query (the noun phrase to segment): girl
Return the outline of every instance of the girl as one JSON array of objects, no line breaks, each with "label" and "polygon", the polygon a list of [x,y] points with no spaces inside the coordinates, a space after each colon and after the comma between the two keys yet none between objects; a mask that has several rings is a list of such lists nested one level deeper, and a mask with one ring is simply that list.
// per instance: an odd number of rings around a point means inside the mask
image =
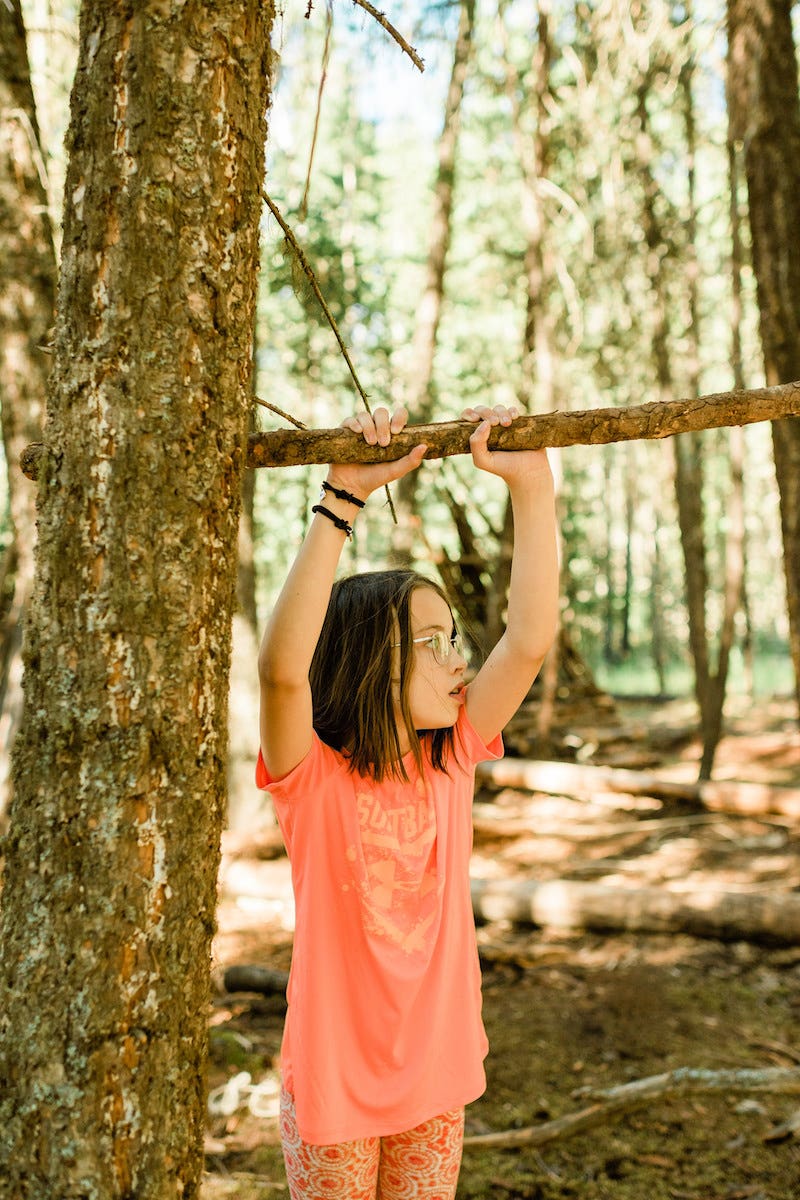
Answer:
[{"label": "girl", "polygon": [[[424,444],[393,463],[331,466],[306,537],[269,620],[259,655],[261,710],[257,783],[271,793],[291,860],[296,904],[296,929],[282,1052],[281,1138],[292,1200],[453,1200],[460,1164],[465,1106],[485,1090],[483,1062],[488,1047],[481,1019],[480,975],[470,897],[471,808],[475,765],[502,754],[501,731],[527,693],[554,636],[557,608],[557,563],[552,479],[544,451],[490,452],[487,445],[492,425],[510,425],[516,412],[499,407],[466,409],[462,419],[480,422],[469,440],[475,466],[505,479],[512,499],[515,541],[505,632],[468,688],[464,684],[465,661],[448,600],[439,585],[411,571],[378,571],[333,582],[342,546],[369,494],[420,466]],[[384,447],[406,425],[407,412],[380,410],[348,419],[343,425]]]}]

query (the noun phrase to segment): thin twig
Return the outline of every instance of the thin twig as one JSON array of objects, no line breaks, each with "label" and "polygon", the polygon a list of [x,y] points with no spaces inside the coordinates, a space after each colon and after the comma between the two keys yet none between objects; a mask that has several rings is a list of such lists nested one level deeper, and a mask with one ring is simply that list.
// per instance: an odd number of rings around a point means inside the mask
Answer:
[{"label": "thin twig", "polygon": [[[346,346],[342,338],[332,313],[323,295],[314,273],[290,226],[286,222],[281,213],[265,189],[262,194],[268,207],[280,226],[319,302],[336,339],[354,382],[355,386],[367,412],[371,414],[371,409],[367,395],[358,377]],[[396,513],[388,485],[385,488],[388,504],[394,523],[398,523]]]},{"label": "thin twig", "polygon": [[422,72],[424,71],[424,63],[417,53],[380,11],[373,6],[368,0],[353,0],[354,4],[361,7],[373,17],[390,35],[410,58],[416,67]]},{"label": "thin twig", "polygon": [[327,76],[327,71],[330,57],[333,16],[332,0],[328,0],[327,7],[325,40],[322,58],[321,73],[318,90],[316,111],[304,191],[299,210],[301,219],[305,219],[307,209],[313,163],[320,123],[322,98]]},{"label": "thin twig", "polygon": [[304,423],[276,406],[257,397],[254,397],[255,402],[265,408],[286,420],[298,429],[306,429],[307,427]]},{"label": "thin twig", "polygon": [[342,338],[335,320],[318,284],[316,277],[292,230],[268,194],[264,190],[263,195],[268,207],[279,224],[315,294],[338,343],[357,390],[367,412],[371,413],[368,397],[358,377],[346,346]]}]

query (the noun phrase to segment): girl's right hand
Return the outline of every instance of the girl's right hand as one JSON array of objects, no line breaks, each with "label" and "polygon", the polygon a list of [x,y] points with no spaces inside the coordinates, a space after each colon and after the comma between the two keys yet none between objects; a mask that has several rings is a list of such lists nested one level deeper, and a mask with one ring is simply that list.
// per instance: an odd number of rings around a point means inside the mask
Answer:
[{"label": "girl's right hand", "polygon": [[[416,469],[423,459],[427,446],[423,442],[402,458],[390,462],[369,464],[353,463],[335,463],[330,465],[327,482],[351,492],[364,501],[374,491]],[[358,413],[342,422],[342,427],[362,435],[369,445],[389,446],[393,434],[403,431],[408,421],[408,412],[402,405],[391,413],[385,408],[379,407],[371,414],[364,412]]]}]

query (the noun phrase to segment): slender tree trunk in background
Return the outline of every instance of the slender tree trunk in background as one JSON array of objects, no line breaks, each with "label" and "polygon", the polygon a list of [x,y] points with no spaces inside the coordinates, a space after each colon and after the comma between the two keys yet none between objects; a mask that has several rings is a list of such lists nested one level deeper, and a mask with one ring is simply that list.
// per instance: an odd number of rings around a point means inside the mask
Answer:
[{"label": "slender tree trunk in background", "polygon": [[[741,463],[737,468],[736,452],[728,435],[731,485],[728,507],[730,526],[723,534],[722,618],[716,642],[716,661],[712,669],[710,641],[706,624],[705,602],[708,592],[704,594],[704,637],[706,648],[708,677],[704,684],[705,698],[702,712],[703,748],[699,776],[701,780],[710,779],[717,749],[723,730],[724,708],[730,660],[743,581],[743,561],[741,547],[743,523]],[[696,250],[697,226],[696,185],[696,135],[693,90],[694,67],[691,59],[681,74],[679,92],[683,101],[688,161],[688,198],[687,241],[690,247],[688,280],[690,367],[690,388],[693,395],[700,396],[699,301],[699,269]],[[702,488],[702,453],[699,435],[694,434],[694,450],[699,466],[698,486]],[[686,11],[691,19],[691,7]]]},{"label": "slender tree trunk in background", "polygon": [[[726,592],[733,589],[733,559],[737,559],[740,567],[739,606],[743,615],[745,628],[742,645],[746,691],[752,699],[754,692],[753,652],[747,584],[747,534],[745,516],[745,491],[744,480],[747,441],[742,427],[730,430],[731,490],[728,511],[728,557]],[[745,386],[741,330],[742,324],[742,269],[744,259],[741,232],[741,215],[739,201],[739,170],[737,153],[729,122],[727,144],[729,183],[729,213],[731,240],[731,366],[735,390],[743,390]]]},{"label": "slender tree trunk in background", "polygon": [[[719,688],[710,668],[706,607],[708,587],[704,521],[702,447],[698,434],[681,434],[673,440],[675,463],[675,483],[682,551],[684,557],[689,636],[703,747],[700,771],[701,778],[709,778],[720,735],[724,677]],[[643,189],[643,223],[648,252],[648,269],[654,301],[655,317],[653,348],[658,388],[662,399],[669,400],[674,396],[673,374],[670,361],[668,301],[662,266],[664,239],[656,206],[658,187],[652,170],[653,152],[647,108],[647,86],[643,82],[637,93],[637,116],[639,128],[639,156],[638,167]],[[692,282],[690,262],[689,313],[690,341],[696,347],[690,358],[690,379],[694,394],[698,395],[696,335],[698,316],[696,282]],[[687,236],[693,247],[694,209],[693,149],[690,135],[689,218]],[[727,658],[720,657],[720,665],[727,670]]]},{"label": "slender tree trunk in background", "polygon": [[[553,54],[550,0],[537,0],[535,7],[536,39],[526,79],[521,77],[512,61],[510,46],[506,45],[505,62],[505,87],[512,114],[514,144],[522,175],[521,225],[524,238],[525,319],[520,358],[519,403],[523,411],[530,410],[534,404],[545,412],[556,408],[552,342],[553,338],[552,322],[547,303],[547,286],[554,274],[548,247],[545,216],[540,183],[547,175],[550,157],[551,111],[551,73]],[[537,737],[543,748],[550,740],[559,676],[560,639],[557,635],[546,659],[538,683]],[[512,535],[511,504],[507,501],[501,552],[492,572],[493,597],[489,604],[495,619],[488,638],[491,644],[501,633],[500,617],[503,612],[510,582]],[[526,127],[529,111],[535,116],[535,130],[532,136]]]},{"label": "slender tree trunk in background", "polygon": [[[705,524],[703,444],[699,434],[686,434],[674,439],[676,490],[681,538],[685,564],[690,643],[695,674],[695,688],[702,724],[704,756],[701,777],[707,778],[704,769],[715,719],[711,709],[711,677],[709,635],[707,625],[707,604],[709,588]],[[688,63],[680,74],[677,92],[682,102],[687,155],[686,272],[688,319],[685,336],[686,348],[685,355],[689,397],[700,396],[699,373],[699,338],[698,265],[696,249],[697,226],[695,202],[695,146],[694,117],[691,94],[691,67]]]},{"label": "slender tree trunk in background", "polygon": [[[433,212],[424,284],[417,312],[405,401],[414,422],[427,422],[432,418],[434,409],[433,374],[436,345],[443,301],[446,264],[451,237],[451,223],[462,98],[472,47],[475,13],[475,0],[460,0],[459,19],[451,76],[446,101],[443,127],[439,142],[437,175],[433,191]],[[395,502],[398,518],[393,540],[392,559],[399,566],[410,566],[413,556],[415,502],[419,476],[417,472],[411,472],[398,482],[395,489]]]},{"label": "slender tree trunk in background", "polygon": [[[800,377],[800,142],[800,106],[797,64],[792,29],[790,0],[728,0],[728,91],[732,136],[743,148],[748,193],[753,265],[757,285],[761,338],[767,384],[788,381]],[[773,444],[780,499],[791,650],[799,715],[800,711],[800,419],[773,423]]]},{"label": "slender tree trunk in background", "polygon": [[662,590],[664,576],[661,549],[661,528],[657,506],[654,513],[653,548],[651,563],[650,598],[651,626],[651,656],[658,683],[659,695],[664,696],[667,691],[665,639]]},{"label": "slender tree trunk in background", "polygon": [[224,809],[228,672],[242,473],[246,449],[272,6],[259,0],[223,0],[212,6],[157,0],[126,6],[97,0],[82,7],[78,69],[72,99],[62,265],[48,416],[54,444],[39,478],[39,544],[25,655],[25,716],[17,749],[0,934],[0,1196],[12,1200],[198,1197],[201,1173],[210,941],[213,932],[219,837]]},{"label": "slender tree trunk in background", "polygon": [[[605,584],[604,625],[604,645],[603,656],[606,663],[610,664],[615,661],[616,653],[615,619],[616,615],[616,581],[614,547],[614,507],[607,503],[604,507],[604,530],[605,540],[603,558],[603,573]],[[605,448],[603,456],[604,495],[609,496],[613,494],[614,479],[613,474],[613,454]]]},{"label": "slender tree trunk in background", "polygon": [[[257,740],[259,695],[257,670],[258,638],[256,602],[256,579],[254,553],[254,511],[256,472],[247,469],[242,476],[242,506],[238,534],[238,564],[235,608],[233,613],[229,706],[228,800],[227,827],[235,831],[253,830],[274,816],[271,806],[264,802],[264,794],[256,788],[253,764]],[[254,405],[251,411],[251,432],[253,427]]]},{"label": "slender tree trunk in background", "polygon": [[622,658],[627,657],[631,650],[630,616],[632,607],[633,587],[633,566],[632,553],[636,499],[636,476],[634,468],[634,448],[629,446],[624,450],[625,506],[625,575],[619,651]]},{"label": "slender tree trunk in background", "polygon": [[[46,348],[54,314],[56,266],[43,174],[43,163],[28,61],[25,31],[19,0],[6,4],[0,2],[0,406],[8,483],[13,539],[7,553],[11,568],[1,595],[2,617],[0,652],[0,762],[7,763],[22,711],[22,629],[33,583],[36,509],[36,489],[22,475],[18,460],[27,443],[41,439],[46,385],[51,363]],[[0,827],[4,827],[8,804],[8,779],[0,778]]]}]

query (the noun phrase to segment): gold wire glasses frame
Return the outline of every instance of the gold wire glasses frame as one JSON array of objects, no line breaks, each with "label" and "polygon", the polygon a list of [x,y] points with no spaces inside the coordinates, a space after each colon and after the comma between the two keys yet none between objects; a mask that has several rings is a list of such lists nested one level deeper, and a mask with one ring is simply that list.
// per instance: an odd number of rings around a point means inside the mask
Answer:
[{"label": "gold wire glasses frame", "polygon": [[[461,635],[455,630],[450,636],[441,629],[433,634],[423,637],[411,639],[412,644],[425,644],[430,645],[434,658],[438,665],[446,665],[453,651],[463,657],[463,646]],[[397,648],[401,643],[392,644]]]}]

